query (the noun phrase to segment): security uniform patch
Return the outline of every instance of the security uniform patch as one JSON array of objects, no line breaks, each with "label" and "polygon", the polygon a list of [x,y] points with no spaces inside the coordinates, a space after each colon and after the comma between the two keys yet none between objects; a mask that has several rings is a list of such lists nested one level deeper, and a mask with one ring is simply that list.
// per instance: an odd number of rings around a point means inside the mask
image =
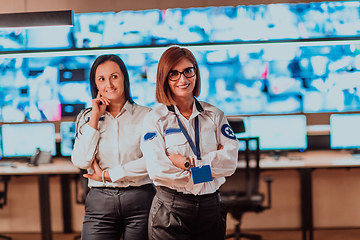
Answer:
[{"label": "security uniform patch", "polygon": [[146,141],[154,139],[157,135],[157,133],[155,132],[149,132],[145,134],[144,137],[144,141]]},{"label": "security uniform patch", "polygon": [[232,129],[228,124],[225,124],[221,127],[221,131],[224,136],[231,139],[236,140],[236,137]]}]

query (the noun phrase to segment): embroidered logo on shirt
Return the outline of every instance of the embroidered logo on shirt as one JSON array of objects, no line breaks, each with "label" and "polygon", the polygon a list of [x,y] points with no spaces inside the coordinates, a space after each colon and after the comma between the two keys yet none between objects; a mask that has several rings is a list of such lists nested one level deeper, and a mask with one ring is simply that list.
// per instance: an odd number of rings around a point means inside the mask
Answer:
[{"label": "embroidered logo on shirt", "polygon": [[149,132],[144,135],[144,140],[146,141],[154,139],[157,135],[157,133],[155,132]]},{"label": "embroidered logo on shirt", "polygon": [[236,140],[236,137],[232,129],[228,124],[224,124],[221,128],[221,131],[224,136],[234,140]]},{"label": "embroidered logo on shirt", "polygon": [[179,128],[167,128],[165,131],[165,136],[171,134],[177,133],[181,133],[181,129]]}]

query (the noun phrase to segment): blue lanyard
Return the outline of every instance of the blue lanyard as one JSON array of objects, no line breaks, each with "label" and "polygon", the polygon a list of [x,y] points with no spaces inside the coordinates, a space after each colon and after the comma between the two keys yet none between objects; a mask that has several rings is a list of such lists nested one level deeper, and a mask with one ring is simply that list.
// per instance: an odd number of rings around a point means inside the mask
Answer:
[{"label": "blue lanyard", "polygon": [[[175,113],[179,126],[181,130],[188,142],[192,150],[197,157],[197,160],[201,160],[201,154],[199,144],[199,120],[197,115],[195,118],[195,144],[194,143],[190,137],[187,131],[181,122],[177,114]],[[196,144],[196,146],[194,145]]]}]

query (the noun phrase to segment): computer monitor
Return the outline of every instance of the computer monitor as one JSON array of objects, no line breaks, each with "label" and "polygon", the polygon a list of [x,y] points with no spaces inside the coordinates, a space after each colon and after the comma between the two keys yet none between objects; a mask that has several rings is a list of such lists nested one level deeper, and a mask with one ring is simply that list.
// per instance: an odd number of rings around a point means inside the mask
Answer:
[{"label": "computer monitor", "polygon": [[60,126],[61,140],[61,146],[60,144],[61,154],[63,156],[71,156],[71,152],[72,153],[75,136],[76,124],[75,122],[61,122]]},{"label": "computer monitor", "polygon": [[332,114],[330,117],[330,143],[331,149],[360,149],[360,114]]},{"label": "computer monitor", "polygon": [[280,116],[255,116],[249,117],[248,131],[249,136],[254,137],[259,137],[260,141],[260,150],[268,151],[291,150],[297,150],[304,151],[307,147],[307,134],[306,115],[282,115]]},{"label": "computer monitor", "polygon": [[64,117],[73,117],[77,116],[77,115],[80,111],[86,107],[85,103],[78,103],[74,104],[61,104],[61,116]]},{"label": "computer monitor", "polygon": [[[236,117],[228,117],[228,120],[229,124],[233,130],[236,137],[239,141],[238,142],[238,150],[241,151],[245,151],[246,149],[246,142],[240,139],[244,138],[248,138],[250,137],[249,132],[249,128],[248,130],[249,124],[249,118],[247,117],[240,117],[242,118]],[[256,142],[251,140],[249,142],[249,149],[251,150],[255,150],[256,148]]]},{"label": "computer monitor", "polygon": [[36,123],[32,124],[29,123],[25,124],[5,124],[1,126],[2,144],[2,157],[29,157],[35,154],[37,147],[42,151],[51,151],[51,153],[54,157],[56,154],[55,127],[53,123]]}]

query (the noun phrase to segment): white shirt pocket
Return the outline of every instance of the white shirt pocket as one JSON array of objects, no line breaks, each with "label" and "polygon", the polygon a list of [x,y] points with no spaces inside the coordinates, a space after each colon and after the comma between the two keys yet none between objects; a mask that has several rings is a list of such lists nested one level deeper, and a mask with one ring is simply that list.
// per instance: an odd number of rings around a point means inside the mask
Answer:
[{"label": "white shirt pocket", "polygon": [[203,148],[204,154],[205,152],[207,153],[211,151],[217,150],[217,143],[216,136],[215,132],[211,131],[203,131],[201,132],[200,133],[200,138],[202,143],[200,143]]},{"label": "white shirt pocket", "polygon": [[[101,153],[104,153],[110,151],[111,151],[111,149],[114,145],[111,141],[112,137],[112,133],[107,128],[107,124],[106,124],[103,122],[99,122],[98,126],[99,136],[99,140],[98,144],[99,150],[97,150]],[[110,139],[110,143],[109,141]]]},{"label": "white shirt pocket", "polygon": [[142,125],[136,124],[138,125],[133,124],[135,125],[124,125],[124,131],[125,135],[124,138],[128,143],[128,145],[133,145],[131,144],[139,143],[140,144],[141,126]]},{"label": "white shirt pocket", "polygon": [[186,148],[187,141],[184,135],[180,132],[179,133],[175,133],[166,135],[165,138],[165,142],[167,155],[170,155],[174,153],[178,153],[184,156],[185,156]]}]

